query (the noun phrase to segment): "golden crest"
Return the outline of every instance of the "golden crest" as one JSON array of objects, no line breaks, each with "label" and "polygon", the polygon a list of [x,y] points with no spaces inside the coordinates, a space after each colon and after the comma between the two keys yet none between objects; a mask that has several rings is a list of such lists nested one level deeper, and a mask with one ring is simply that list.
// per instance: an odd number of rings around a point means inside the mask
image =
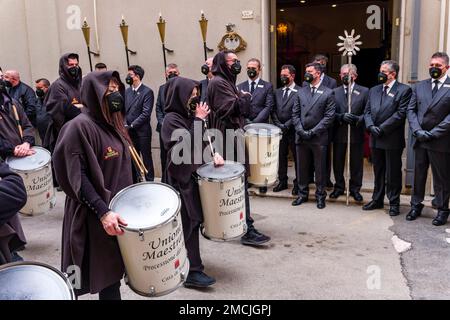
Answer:
[{"label": "golden crest", "polygon": [[228,24],[226,25],[227,31],[227,33],[222,39],[218,46],[219,50],[221,51],[225,50],[229,50],[236,53],[242,51],[246,50],[247,46],[247,44],[245,40],[237,33],[234,30],[235,25],[233,24]]}]

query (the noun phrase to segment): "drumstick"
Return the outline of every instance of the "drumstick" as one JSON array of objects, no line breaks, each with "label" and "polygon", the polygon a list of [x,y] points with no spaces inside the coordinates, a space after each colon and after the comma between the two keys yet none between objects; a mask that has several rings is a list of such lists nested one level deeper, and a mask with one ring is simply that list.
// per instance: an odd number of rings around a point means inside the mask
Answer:
[{"label": "drumstick", "polygon": [[136,158],[136,156],[134,152],[133,153],[133,149],[130,145],[129,148],[132,158],[134,162],[138,168],[138,170],[139,170],[142,177],[146,176],[145,175],[144,171],[141,166],[139,162]]},{"label": "drumstick", "polygon": [[19,117],[16,106],[13,103],[13,111],[16,122],[19,132],[21,139],[23,139],[23,131],[21,126]]},{"label": "drumstick", "polygon": [[147,173],[148,175],[148,171],[141,157],[138,153],[134,147],[133,146],[133,150],[137,158],[137,159],[141,165],[141,166],[143,169],[146,175]]},{"label": "drumstick", "polygon": [[204,121],[204,125],[206,134],[208,139],[209,145],[211,152],[213,158],[215,155],[214,149],[212,145],[211,138],[209,135],[207,130],[208,130],[206,121]]}]

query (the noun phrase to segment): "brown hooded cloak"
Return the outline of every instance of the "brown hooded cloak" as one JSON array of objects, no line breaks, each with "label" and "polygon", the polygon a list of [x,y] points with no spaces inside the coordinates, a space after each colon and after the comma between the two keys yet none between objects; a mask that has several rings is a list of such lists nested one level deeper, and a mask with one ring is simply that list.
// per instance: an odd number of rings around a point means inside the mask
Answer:
[{"label": "brown hooded cloak", "polygon": [[58,182],[67,196],[65,206],[62,240],[62,269],[64,273],[70,265],[80,266],[82,275],[82,288],[76,291],[77,295],[88,293],[97,293],[121,280],[124,272],[124,267],[116,237],[109,236],[104,230],[97,214],[84,203],[80,193],[81,183],[81,168],[86,166],[90,181],[98,194],[106,204],[121,190],[132,184],[131,160],[127,143],[114,128],[107,123],[101,112],[100,106],[106,94],[110,79],[114,77],[121,83],[118,72],[93,72],[84,78],[82,90],[82,102],[87,110],[65,125],[62,129],[55,148],[53,161]]}]

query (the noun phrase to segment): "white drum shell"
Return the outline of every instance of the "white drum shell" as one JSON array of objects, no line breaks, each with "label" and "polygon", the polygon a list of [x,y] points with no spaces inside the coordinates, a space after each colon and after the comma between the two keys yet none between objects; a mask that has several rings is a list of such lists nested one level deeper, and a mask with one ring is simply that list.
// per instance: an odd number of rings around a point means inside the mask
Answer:
[{"label": "white drum shell", "polygon": [[[55,190],[53,186],[53,179],[51,161],[50,159],[46,164],[33,170],[18,170],[11,166],[10,169],[20,175],[23,180],[27,194],[27,201],[25,206],[20,211],[20,213],[30,216],[39,216],[48,213],[56,204],[56,197]],[[35,147],[34,149],[43,152],[49,152],[42,148]],[[7,163],[13,159],[14,158],[8,158]]]},{"label": "white drum shell", "polygon": [[245,182],[244,174],[229,181],[217,181],[200,178],[199,185],[200,195],[204,218],[203,229],[202,233],[208,239],[216,241],[230,241],[239,238],[245,234],[247,230],[246,219],[245,190]]}]

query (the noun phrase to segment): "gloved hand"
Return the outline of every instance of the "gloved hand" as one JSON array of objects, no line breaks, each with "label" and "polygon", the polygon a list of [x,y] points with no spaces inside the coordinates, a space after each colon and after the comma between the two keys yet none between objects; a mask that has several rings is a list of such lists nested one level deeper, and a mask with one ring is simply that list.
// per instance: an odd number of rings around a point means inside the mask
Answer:
[{"label": "gloved hand", "polygon": [[302,139],[302,140],[307,141],[311,140],[313,138],[314,134],[311,130],[307,131],[303,131],[299,132],[299,134]]},{"label": "gloved hand", "polygon": [[286,125],[282,124],[281,124],[280,128],[283,134],[285,134],[289,129]]},{"label": "gloved hand", "polygon": [[350,113],[346,113],[345,115],[344,113],[342,120],[346,123],[354,126],[355,125],[356,125],[359,120],[359,118],[357,116]]},{"label": "gloved hand", "polygon": [[419,142],[426,142],[431,140],[434,138],[432,134],[428,131],[423,130],[419,130],[415,132],[414,135]]},{"label": "gloved hand", "polygon": [[370,128],[369,126],[369,130],[373,136],[377,138],[381,137],[383,133],[381,129],[380,128],[375,126],[371,126]]}]

